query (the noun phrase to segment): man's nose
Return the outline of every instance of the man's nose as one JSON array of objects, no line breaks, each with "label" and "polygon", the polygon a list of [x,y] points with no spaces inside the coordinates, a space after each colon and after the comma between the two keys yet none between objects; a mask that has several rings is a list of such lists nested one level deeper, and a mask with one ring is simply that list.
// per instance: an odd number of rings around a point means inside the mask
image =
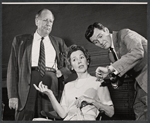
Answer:
[{"label": "man's nose", "polygon": [[98,40],[100,44],[101,46],[102,44],[102,40]]},{"label": "man's nose", "polygon": [[46,25],[47,24],[48,25],[52,25],[52,22],[51,21],[47,21]]}]

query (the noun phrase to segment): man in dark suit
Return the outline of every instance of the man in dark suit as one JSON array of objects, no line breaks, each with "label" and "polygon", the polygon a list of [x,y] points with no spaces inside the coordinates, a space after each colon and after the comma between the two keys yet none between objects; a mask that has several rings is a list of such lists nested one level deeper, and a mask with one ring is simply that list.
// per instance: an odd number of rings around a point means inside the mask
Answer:
[{"label": "man in dark suit", "polygon": [[65,65],[65,54],[67,47],[62,39],[51,35],[50,34],[53,25],[54,17],[51,11],[47,9],[42,9],[36,14],[35,18],[35,22],[37,29],[34,34],[26,34],[15,36],[12,45],[11,52],[8,65],[7,78],[7,87],[9,102],[9,107],[16,110],[15,116],[15,120],[31,120],[35,117],[40,117],[40,110],[48,111],[53,110],[48,97],[37,92],[33,86],[33,83],[37,85],[41,81],[51,89],[56,97],[58,97],[58,80],[62,80],[62,78],[66,78],[69,73],[69,71]]},{"label": "man in dark suit", "polygon": [[96,22],[88,27],[85,34],[86,39],[91,42],[95,45],[101,48],[110,50],[112,53],[112,48],[114,51],[114,53],[118,59],[113,63],[109,66],[103,67],[98,67],[96,70],[96,76],[106,78],[110,73],[112,74],[113,73],[118,76],[121,77],[127,72],[132,70],[132,77],[134,77],[136,81],[136,90],[137,92],[135,102],[133,107],[135,112],[136,120],[147,120],[147,78],[147,40],[142,36],[134,31],[133,31],[129,29],[123,29],[117,32],[110,33],[109,29],[101,24]]}]

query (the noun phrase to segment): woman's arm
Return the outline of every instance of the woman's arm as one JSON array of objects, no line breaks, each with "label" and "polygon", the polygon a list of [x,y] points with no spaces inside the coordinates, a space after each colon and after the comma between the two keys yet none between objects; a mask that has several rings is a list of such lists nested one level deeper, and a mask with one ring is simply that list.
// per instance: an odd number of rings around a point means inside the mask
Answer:
[{"label": "woman's arm", "polygon": [[65,118],[67,114],[63,108],[60,104],[60,102],[59,104],[53,93],[50,89],[48,95],[48,96],[51,102],[54,109],[58,114],[61,118]]},{"label": "woman's arm", "polygon": [[104,111],[107,116],[112,117],[114,114],[114,109],[113,105],[109,105],[103,104],[99,101],[94,100],[92,104],[100,111]]},{"label": "woman's arm", "polygon": [[87,105],[93,105],[100,111],[104,111],[107,116],[112,117],[114,114],[114,107],[112,103],[112,101],[107,102],[106,104],[106,101],[104,105],[101,101],[98,101],[100,100],[90,98],[85,96],[82,96],[78,98],[75,103],[78,108],[82,108]]},{"label": "woman's arm", "polygon": [[54,95],[52,91],[49,89],[48,88],[46,85],[42,84],[42,82],[40,82],[38,88],[34,83],[34,87],[37,88],[35,89],[41,92],[42,93],[46,94],[50,100],[54,109],[58,114],[61,118],[64,118],[67,114],[63,108],[57,100]]},{"label": "woman's arm", "polygon": [[112,101],[110,97],[110,95],[109,91],[107,87],[99,87],[97,92],[98,98],[98,100],[97,98],[94,102],[93,100],[93,106],[94,104],[97,108],[97,109],[102,110],[106,113],[105,114],[109,116],[110,117],[112,117],[114,114],[114,107]]},{"label": "woman's arm", "polygon": [[[82,96],[78,98],[77,99],[75,103],[78,108],[85,107],[83,106],[90,105],[94,105],[99,111],[102,110],[106,113],[105,114],[109,116],[110,117],[112,117],[114,114],[114,107],[110,97],[110,95],[107,87],[99,87],[97,91],[97,97],[95,98],[94,99],[86,96]],[[83,102],[84,100],[84,104]]]}]

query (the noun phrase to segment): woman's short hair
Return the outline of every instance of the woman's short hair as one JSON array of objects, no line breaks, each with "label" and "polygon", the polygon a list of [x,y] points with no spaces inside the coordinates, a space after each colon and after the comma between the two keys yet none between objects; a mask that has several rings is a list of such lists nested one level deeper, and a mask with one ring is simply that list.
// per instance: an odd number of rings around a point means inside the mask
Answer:
[{"label": "woman's short hair", "polygon": [[[72,53],[78,50],[82,51],[84,54],[86,58],[88,63],[89,63],[88,66],[88,68],[91,60],[90,59],[90,55],[88,53],[87,49],[86,49],[82,46],[76,45],[74,44],[72,45],[68,48],[67,57],[68,68],[71,70],[72,66],[71,68],[71,58],[70,57]],[[73,72],[73,71],[72,70],[72,72]]]}]

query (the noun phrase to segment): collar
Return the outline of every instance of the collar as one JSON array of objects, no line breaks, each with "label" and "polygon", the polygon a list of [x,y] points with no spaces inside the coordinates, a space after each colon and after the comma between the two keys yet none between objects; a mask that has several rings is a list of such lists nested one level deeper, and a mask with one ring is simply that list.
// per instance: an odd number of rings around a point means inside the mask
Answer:
[{"label": "collar", "polygon": [[[37,33],[37,30],[34,34],[35,41],[36,40],[41,40],[42,37]],[[43,38],[45,39],[43,40],[48,40],[49,38],[49,36],[47,36]]]},{"label": "collar", "polygon": [[114,45],[113,38],[112,34],[110,34],[111,40],[112,41],[111,48],[115,49],[114,48]]}]

